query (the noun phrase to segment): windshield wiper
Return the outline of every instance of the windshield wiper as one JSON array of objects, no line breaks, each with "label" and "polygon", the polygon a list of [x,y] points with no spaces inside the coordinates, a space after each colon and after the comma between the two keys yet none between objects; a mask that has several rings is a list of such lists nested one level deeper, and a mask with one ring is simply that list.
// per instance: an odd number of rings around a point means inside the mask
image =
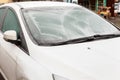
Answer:
[{"label": "windshield wiper", "polygon": [[70,44],[79,43],[92,41],[96,40],[105,39],[117,37],[120,37],[120,34],[108,34],[102,35],[96,34],[98,35],[95,35],[87,37],[74,39],[62,42],[54,43],[51,44],[51,46],[55,46],[60,45]]},{"label": "windshield wiper", "polygon": [[97,34],[92,36],[93,37],[96,39],[104,39],[109,38],[120,37],[120,34],[107,34],[101,35]]},{"label": "windshield wiper", "polygon": [[80,43],[83,42],[92,41],[96,38],[92,37],[87,37],[83,38],[79,38],[66,41],[62,42],[54,43],[51,44],[51,46],[63,45],[68,44]]}]

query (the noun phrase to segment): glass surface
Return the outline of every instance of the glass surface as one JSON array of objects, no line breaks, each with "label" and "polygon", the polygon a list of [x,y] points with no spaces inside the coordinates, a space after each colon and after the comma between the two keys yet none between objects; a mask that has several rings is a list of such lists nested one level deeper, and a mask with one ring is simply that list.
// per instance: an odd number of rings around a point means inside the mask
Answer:
[{"label": "glass surface", "polygon": [[27,23],[32,36],[38,43],[39,44],[49,44],[62,42],[70,40],[74,40],[75,39],[88,37],[94,35],[101,35],[112,34],[119,33],[119,30],[112,25],[108,22],[102,18],[100,17],[96,14],[82,7],[50,7],[48,8],[36,8],[23,10],[24,16]]},{"label": "glass surface", "polygon": [[4,32],[8,30],[15,30],[17,33],[18,35],[20,30],[19,29],[18,21],[16,16],[14,12],[10,9],[8,9],[7,15],[5,17],[3,24],[2,31]]}]

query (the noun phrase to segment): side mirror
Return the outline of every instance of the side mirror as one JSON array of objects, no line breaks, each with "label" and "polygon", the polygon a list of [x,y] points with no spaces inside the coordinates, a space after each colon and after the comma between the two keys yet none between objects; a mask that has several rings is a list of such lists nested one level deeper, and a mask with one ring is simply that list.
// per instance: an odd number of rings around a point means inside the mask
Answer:
[{"label": "side mirror", "polygon": [[8,41],[16,41],[17,39],[17,32],[14,30],[7,30],[9,31],[5,31],[4,34],[3,38]]}]

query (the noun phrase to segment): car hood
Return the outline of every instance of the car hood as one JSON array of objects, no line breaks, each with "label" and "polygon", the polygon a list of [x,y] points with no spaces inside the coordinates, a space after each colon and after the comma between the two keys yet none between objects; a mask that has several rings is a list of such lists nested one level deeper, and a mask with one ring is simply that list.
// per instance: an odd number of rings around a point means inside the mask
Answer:
[{"label": "car hood", "polygon": [[58,46],[44,47],[39,47],[34,49],[37,50],[32,52],[34,53],[31,53],[31,56],[38,62],[54,74],[65,77],[71,80],[120,80],[120,38],[111,38],[113,39],[109,39],[94,41],[82,43],[65,45]]}]

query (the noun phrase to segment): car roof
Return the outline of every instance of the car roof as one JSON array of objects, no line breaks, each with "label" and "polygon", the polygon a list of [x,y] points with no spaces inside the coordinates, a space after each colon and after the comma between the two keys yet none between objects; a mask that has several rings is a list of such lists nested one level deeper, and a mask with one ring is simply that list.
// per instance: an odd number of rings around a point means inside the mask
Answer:
[{"label": "car roof", "polygon": [[53,6],[54,7],[61,6],[65,7],[63,6],[75,6],[73,7],[77,6],[78,6],[78,5],[71,3],[64,2],[60,2],[46,1],[28,1],[24,2],[18,2],[8,3],[2,6],[12,6],[10,7],[15,6],[13,7],[18,6],[22,8],[28,8],[41,7],[49,7]]}]

